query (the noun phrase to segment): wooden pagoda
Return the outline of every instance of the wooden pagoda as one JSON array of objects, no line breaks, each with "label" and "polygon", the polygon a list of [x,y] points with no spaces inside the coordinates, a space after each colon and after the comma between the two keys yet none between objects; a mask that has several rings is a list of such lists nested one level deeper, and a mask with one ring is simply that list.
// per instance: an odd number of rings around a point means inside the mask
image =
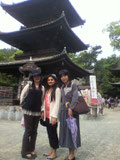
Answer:
[{"label": "wooden pagoda", "polygon": [[22,50],[24,54],[15,57],[15,61],[4,63],[0,63],[0,72],[8,73],[13,75],[20,76],[19,67],[24,65],[32,57],[33,62],[39,67],[41,67],[43,76],[47,74],[52,73],[58,74],[59,70],[65,68],[69,70],[73,79],[79,77],[84,77],[90,74],[88,71],[81,68],[72,62],[68,55],[70,53],[75,53],[79,51],[86,50],[88,46],[84,44],[71,29],[72,27],[76,27],[84,24],[85,21],[81,19],[81,18],[76,11],[72,5],[69,0],[27,0],[20,3],[10,5],[1,3],[2,8],[13,17],[23,24],[23,25],[19,31],[10,32],[8,33],[0,32],[0,40],[4,41],[12,46]]},{"label": "wooden pagoda", "polygon": [[73,7],[69,1],[70,0],[28,0],[23,2],[15,4],[10,5],[1,3],[2,8],[13,17],[19,21],[25,26],[21,30],[8,33],[0,33],[0,40],[4,41],[12,46],[24,51],[23,55],[16,57],[16,61],[7,63],[0,63],[0,71],[8,72],[14,74],[17,69],[22,65],[26,63],[31,56],[35,63],[42,68],[43,74],[50,73],[51,71],[57,73],[61,68],[65,68],[70,69],[73,78],[86,76],[89,75],[89,71],[84,70],[73,63],[68,56],[68,53],[73,53],[87,49],[87,47],[75,34],[70,28],[85,24],[84,23],[84,20],[82,20]]},{"label": "wooden pagoda", "polygon": [[[111,71],[113,75],[120,78],[120,59],[117,64],[116,68],[113,68]],[[113,86],[120,87],[120,81],[118,82],[112,83]]]}]

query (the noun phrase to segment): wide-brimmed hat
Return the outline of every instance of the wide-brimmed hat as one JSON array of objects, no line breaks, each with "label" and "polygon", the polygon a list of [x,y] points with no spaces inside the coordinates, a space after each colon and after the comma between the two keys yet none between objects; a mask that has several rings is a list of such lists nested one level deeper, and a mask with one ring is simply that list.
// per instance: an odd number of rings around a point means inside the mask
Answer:
[{"label": "wide-brimmed hat", "polygon": [[31,76],[34,76],[41,75],[41,70],[34,70],[33,72],[32,70]]}]

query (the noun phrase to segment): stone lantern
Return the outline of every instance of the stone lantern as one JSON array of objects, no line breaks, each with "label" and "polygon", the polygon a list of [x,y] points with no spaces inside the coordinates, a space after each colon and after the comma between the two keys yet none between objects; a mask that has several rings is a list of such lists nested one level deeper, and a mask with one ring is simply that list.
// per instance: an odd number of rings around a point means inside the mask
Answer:
[{"label": "stone lantern", "polygon": [[24,86],[28,83],[32,83],[30,80],[31,75],[32,71],[37,70],[41,71],[41,68],[34,64],[33,59],[32,61],[32,57],[30,57],[29,61],[25,62],[27,63],[25,64],[24,65],[19,67],[19,70],[22,74],[23,75],[22,80],[20,80],[19,89],[18,93],[19,91],[19,95],[18,98],[20,95],[20,93]]}]

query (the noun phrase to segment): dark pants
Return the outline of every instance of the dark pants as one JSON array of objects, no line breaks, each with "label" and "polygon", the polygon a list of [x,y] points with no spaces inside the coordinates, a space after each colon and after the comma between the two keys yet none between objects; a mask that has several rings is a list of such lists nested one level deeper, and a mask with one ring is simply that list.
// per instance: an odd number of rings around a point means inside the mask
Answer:
[{"label": "dark pants", "polygon": [[22,149],[21,154],[24,155],[28,154],[34,151],[35,149],[36,140],[37,134],[37,130],[40,117],[39,116],[35,116],[25,115],[24,113],[24,115],[25,131],[23,137],[22,145]]},{"label": "dark pants", "polygon": [[48,135],[49,143],[51,147],[51,148],[55,149],[59,148],[59,145],[57,131],[57,122],[55,125],[51,125],[49,122],[49,119],[46,119],[46,121],[47,127],[46,125]]}]

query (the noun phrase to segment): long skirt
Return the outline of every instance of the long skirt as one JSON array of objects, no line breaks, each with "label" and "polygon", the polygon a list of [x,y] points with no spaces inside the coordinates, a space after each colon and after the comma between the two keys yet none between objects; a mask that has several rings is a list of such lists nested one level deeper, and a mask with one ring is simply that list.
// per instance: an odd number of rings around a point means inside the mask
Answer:
[{"label": "long skirt", "polygon": [[[60,125],[59,140],[59,145],[62,147],[70,148],[74,148],[74,145],[72,140],[72,136],[70,131],[67,125],[66,119],[68,118],[68,111],[66,108],[65,110],[61,110],[60,119]],[[79,116],[75,117],[76,119],[76,123],[78,128],[77,135],[77,141],[76,139],[77,144],[77,148],[81,146],[81,142],[80,131],[79,120]]]}]

